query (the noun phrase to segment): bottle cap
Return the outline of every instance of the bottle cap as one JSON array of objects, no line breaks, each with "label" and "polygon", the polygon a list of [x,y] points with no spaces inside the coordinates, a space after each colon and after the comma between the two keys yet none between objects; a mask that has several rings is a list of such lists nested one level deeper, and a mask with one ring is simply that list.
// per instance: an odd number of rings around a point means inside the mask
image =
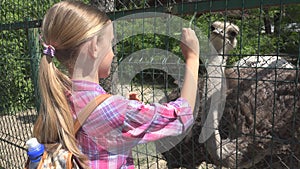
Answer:
[{"label": "bottle cap", "polygon": [[33,138],[29,139],[26,143],[26,144],[29,150],[30,149],[35,149],[39,147],[40,147],[40,143],[38,142],[36,138]]},{"label": "bottle cap", "polygon": [[36,162],[40,161],[42,155],[44,151],[44,147],[45,148],[43,144],[40,144],[36,138],[32,138],[30,139],[26,142],[27,148],[28,146],[28,151],[27,153],[29,157],[32,162]]}]

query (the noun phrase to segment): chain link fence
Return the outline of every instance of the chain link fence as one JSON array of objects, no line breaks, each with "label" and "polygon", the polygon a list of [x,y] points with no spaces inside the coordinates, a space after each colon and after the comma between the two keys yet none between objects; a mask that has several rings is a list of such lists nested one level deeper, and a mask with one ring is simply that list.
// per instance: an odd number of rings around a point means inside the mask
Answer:
[{"label": "chain link fence", "polygon": [[[132,0],[87,0],[83,2],[94,5],[107,12],[111,19],[135,24],[119,29],[118,33],[121,35],[127,32],[133,32],[140,28],[146,31],[162,25],[148,24],[142,21],[146,18],[153,18],[155,22],[162,19],[152,13],[160,13],[169,14],[170,18],[162,18],[168,21],[177,16],[190,23],[192,28],[200,28],[202,35],[211,40],[215,29],[223,28],[223,39],[236,40],[236,44],[230,52],[224,52],[225,44],[221,42],[221,48],[215,57],[221,58],[220,63],[212,63],[202,57],[199,74],[199,97],[195,124],[186,137],[170,150],[159,154],[154,153],[159,144],[142,145],[135,148],[133,152],[136,168],[259,168],[300,168],[300,144],[299,140],[300,122],[300,88],[299,84],[300,34],[300,2],[296,0],[254,0],[250,1],[242,0],[220,0],[216,1],[208,0],[146,0],[142,1]],[[31,136],[32,128],[37,115],[38,96],[36,87],[38,66],[41,53],[38,38],[41,21],[43,16],[48,8],[58,1],[52,0],[43,1],[33,0],[1,0],[0,5],[0,145],[0,168],[10,169],[23,168],[27,157],[25,143]],[[131,91],[137,92],[139,98],[146,103],[170,101],[178,97],[180,82],[174,77],[174,73],[158,68],[148,68],[136,73],[130,82],[124,85],[120,76],[124,73],[120,66],[131,54],[147,48],[158,48],[175,54],[181,58],[178,40],[166,34],[136,34],[132,33],[128,38],[122,38],[114,48],[117,53],[112,66],[112,76],[106,79],[101,79],[101,84],[109,92],[126,96]],[[214,93],[220,90],[218,82],[227,84],[222,94],[227,98],[225,102],[212,102]],[[223,116],[217,117],[218,121],[212,121],[210,126],[205,123],[209,119],[211,110],[213,116],[219,116],[220,112],[214,113],[214,107],[223,107]],[[136,65],[158,64],[154,59],[140,60]],[[202,134],[211,130],[213,134],[204,141],[199,140]],[[124,20],[124,16],[141,14],[153,14]],[[215,76],[218,70],[222,71],[224,76]],[[231,31],[234,23],[237,27],[236,31]],[[214,25],[215,21],[221,21],[218,26]],[[165,32],[170,32],[171,28],[166,28]],[[175,75],[182,76],[182,71]],[[161,66],[166,62],[162,59]],[[214,79],[224,79],[219,81]]]}]

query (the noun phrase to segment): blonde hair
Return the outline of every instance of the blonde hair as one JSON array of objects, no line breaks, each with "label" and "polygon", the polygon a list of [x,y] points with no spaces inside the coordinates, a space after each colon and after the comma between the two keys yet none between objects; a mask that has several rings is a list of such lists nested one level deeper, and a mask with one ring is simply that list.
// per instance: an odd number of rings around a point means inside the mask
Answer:
[{"label": "blonde hair", "polygon": [[[57,69],[50,56],[43,55],[40,62],[39,73],[39,88],[41,96],[41,101],[38,118],[34,126],[33,134],[41,143],[61,143],[63,147],[72,152],[87,169],[87,157],[83,154],[79,150],[75,136],[72,112],[66,95],[72,89],[72,83],[69,77]],[[72,74],[73,70],[81,44],[94,37],[109,19],[106,14],[100,11],[96,8],[79,2],[71,1],[63,1],[56,4],[48,10],[44,18],[42,26],[42,32],[44,40],[47,45],[52,45],[55,49],[55,58],[68,69],[69,73]]]}]

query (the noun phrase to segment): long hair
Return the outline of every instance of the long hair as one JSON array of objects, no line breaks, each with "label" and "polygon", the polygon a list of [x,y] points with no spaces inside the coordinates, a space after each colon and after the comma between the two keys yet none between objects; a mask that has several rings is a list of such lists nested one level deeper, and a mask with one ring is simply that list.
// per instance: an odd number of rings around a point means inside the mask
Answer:
[{"label": "long hair", "polygon": [[[54,64],[51,57],[46,55],[43,55],[40,62],[39,71],[39,86],[41,101],[38,118],[34,126],[33,135],[42,143],[60,143],[65,148],[73,153],[85,166],[87,169],[87,157],[83,154],[79,150],[75,136],[72,112],[67,98],[66,94],[71,91],[72,85],[70,78],[59,70]],[[67,68],[71,75],[80,49],[80,45],[94,37],[109,19],[106,14],[93,7],[80,2],[70,1],[63,1],[56,4],[48,10],[44,18],[42,26],[42,33],[44,41],[48,45],[52,45],[55,49],[55,57],[61,64]]]}]

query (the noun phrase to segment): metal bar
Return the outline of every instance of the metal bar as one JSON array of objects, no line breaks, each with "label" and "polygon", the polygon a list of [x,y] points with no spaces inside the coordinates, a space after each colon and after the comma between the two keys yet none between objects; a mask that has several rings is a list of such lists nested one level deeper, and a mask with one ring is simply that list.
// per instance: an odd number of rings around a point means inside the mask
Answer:
[{"label": "metal bar", "polygon": [[34,28],[35,29],[27,29],[28,31],[28,38],[27,36],[28,41],[29,55],[31,56],[30,60],[31,72],[31,77],[34,87],[35,102],[35,104],[37,112],[39,112],[39,106],[40,104],[38,88],[38,72],[39,62],[41,55],[39,46],[39,34],[38,29]]},{"label": "metal bar", "polygon": [[6,24],[0,24],[0,31],[9,30],[27,29],[28,28],[37,28],[41,26],[42,20],[35,20],[33,21],[29,21],[17,22]]},{"label": "metal bar", "polygon": [[[161,6],[146,8],[122,11],[109,12],[108,15],[112,18],[117,19],[124,16],[132,14],[150,12],[157,12],[170,13],[174,15],[191,14],[195,12],[202,13],[211,12],[215,12],[229,10],[248,9],[257,8],[261,6],[261,5],[265,7],[270,6],[275,6],[295,4],[299,4],[299,0],[288,0],[290,1],[282,0],[262,0],[264,1],[256,0],[247,0],[243,1],[239,0],[226,0],[228,1],[220,0],[213,0],[209,1],[198,1],[180,4],[174,4],[166,6]],[[14,30],[26,28],[36,28],[41,26],[42,20],[37,20],[33,21],[29,21],[19,22],[12,23],[0,24],[0,31],[7,30]]]},{"label": "metal bar", "polygon": [[215,12],[229,10],[238,10],[247,9],[258,8],[261,6],[267,7],[268,6],[276,6],[294,4],[299,4],[299,0],[288,0],[290,1],[282,0],[247,0],[243,1],[239,0],[226,0],[228,1],[222,0],[212,0],[210,1],[192,2],[181,4],[183,5],[177,5],[170,6],[171,10],[171,13],[176,15],[176,14],[180,13],[181,14],[189,14],[195,12],[202,13],[211,12]]},{"label": "metal bar", "polygon": [[[18,148],[23,150],[27,150],[27,149],[19,145],[8,140],[2,138],[7,138],[7,137],[3,136],[5,137],[3,137],[1,133],[0,142],[4,142],[8,144],[12,145]],[[5,135],[7,135],[6,133]]]}]

